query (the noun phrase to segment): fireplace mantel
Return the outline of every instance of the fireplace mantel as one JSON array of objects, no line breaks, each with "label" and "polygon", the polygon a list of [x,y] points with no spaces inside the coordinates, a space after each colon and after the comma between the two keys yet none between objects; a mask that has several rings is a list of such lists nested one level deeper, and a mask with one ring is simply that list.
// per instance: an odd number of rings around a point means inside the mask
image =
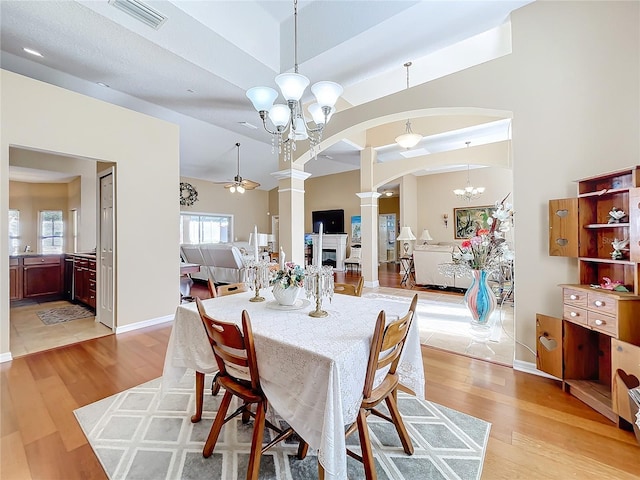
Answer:
[{"label": "fireplace mantel", "polygon": [[[345,271],[346,246],[348,235],[346,234],[323,234],[322,241],[323,250],[336,250],[336,264],[335,271]],[[318,246],[319,234],[311,234],[311,238],[313,243],[313,265],[319,265],[319,259],[323,257],[318,255],[318,250],[314,247]]]}]

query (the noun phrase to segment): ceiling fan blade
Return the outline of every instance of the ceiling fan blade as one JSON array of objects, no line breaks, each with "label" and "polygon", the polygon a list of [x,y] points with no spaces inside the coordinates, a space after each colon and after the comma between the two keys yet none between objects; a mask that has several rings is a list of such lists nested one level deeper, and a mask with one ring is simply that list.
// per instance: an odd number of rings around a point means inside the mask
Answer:
[{"label": "ceiling fan blade", "polygon": [[250,190],[254,189],[260,186],[260,183],[251,180],[245,179],[243,179],[241,183],[244,188]]}]

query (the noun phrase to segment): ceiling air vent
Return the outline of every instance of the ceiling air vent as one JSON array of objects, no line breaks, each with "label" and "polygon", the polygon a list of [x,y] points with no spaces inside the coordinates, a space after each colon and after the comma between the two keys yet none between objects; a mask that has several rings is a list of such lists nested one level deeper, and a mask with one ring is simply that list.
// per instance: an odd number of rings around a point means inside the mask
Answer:
[{"label": "ceiling air vent", "polygon": [[109,4],[128,14],[134,18],[157,30],[168,18],[152,8],[137,0],[109,0]]}]

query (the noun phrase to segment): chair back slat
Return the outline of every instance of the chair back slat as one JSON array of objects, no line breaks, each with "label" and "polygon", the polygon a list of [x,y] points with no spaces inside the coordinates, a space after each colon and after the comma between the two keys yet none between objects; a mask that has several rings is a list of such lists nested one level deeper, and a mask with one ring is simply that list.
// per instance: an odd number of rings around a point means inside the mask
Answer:
[{"label": "chair back slat", "polygon": [[223,296],[228,295],[245,292],[247,291],[247,286],[243,283],[234,283],[232,284],[224,285],[220,285],[217,289],[217,296]]},{"label": "chair back slat", "polygon": [[233,323],[220,321],[207,314],[200,299],[196,297],[196,303],[217,363],[221,374],[252,382],[252,388],[259,389],[259,379],[251,327],[247,312],[243,310],[243,329]]}]

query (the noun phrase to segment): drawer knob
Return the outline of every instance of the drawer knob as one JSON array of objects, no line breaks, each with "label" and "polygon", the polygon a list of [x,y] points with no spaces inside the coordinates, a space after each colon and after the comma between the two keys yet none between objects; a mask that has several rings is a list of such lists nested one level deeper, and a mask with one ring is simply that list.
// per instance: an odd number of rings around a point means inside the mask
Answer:
[{"label": "drawer knob", "polygon": [[572,311],[571,313],[570,311],[570,316],[573,317],[577,317],[580,315],[576,312]]},{"label": "drawer knob", "polygon": [[41,262],[44,262],[46,260],[43,258],[42,257]]},{"label": "drawer knob", "polygon": [[596,319],[595,322],[596,325],[601,326],[606,324],[606,321],[604,321],[600,319]]},{"label": "drawer knob", "polygon": [[601,307],[605,306],[605,302],[600,300],[597,300],[593,302],[596,307]]},{"label": "drawer knob", "polygon": [[577,300],[578,298],[578,296],[574,294],[572,294],[571,296],[570,294],[570,299],[573,300]]}]

